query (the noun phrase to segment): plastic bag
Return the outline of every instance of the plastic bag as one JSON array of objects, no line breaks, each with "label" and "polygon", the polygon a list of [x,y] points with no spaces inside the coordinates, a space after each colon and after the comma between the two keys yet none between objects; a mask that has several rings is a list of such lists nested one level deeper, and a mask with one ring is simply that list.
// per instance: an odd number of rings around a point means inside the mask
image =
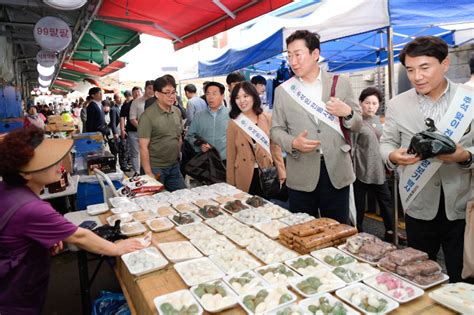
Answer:
[{"label": "plastic bag", "polygon": [[101,291],[101,296],[94,301],[93,309],[91,315],[130,315],[131,313],[126,300],[122,293],[116,293],[105,291]]}]

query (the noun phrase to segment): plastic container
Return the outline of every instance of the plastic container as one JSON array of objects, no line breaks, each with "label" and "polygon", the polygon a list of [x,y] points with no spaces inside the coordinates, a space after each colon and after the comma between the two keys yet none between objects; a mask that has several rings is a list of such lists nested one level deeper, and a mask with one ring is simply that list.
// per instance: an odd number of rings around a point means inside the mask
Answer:
[{"label": "plastic container", "polygon": [[201,222],[179,226],[176,227],[176,230],[188,239],[199,238],[203,237],[207,235],[211,235],[216,234],[216,231],[211,228],[207,225]]},{"label": "plastic container", "polygon": [[[196,305],[198,310],[196,313],[185,313],[191,315],[199,315],[203,314],[203,310],[196,299],[193,296],[189,290],[180,290],[169,294],[163,295],[156,297],[153,301],[157,310],[160,315],[165,315],[165,313],[160,309],[161,305],[167,302],[169,303],[178,300],[183,301],[181,300],[186,300],[185,306],[188,307],[191,305]],[[178,312],[182,305],[174,305],[175,308]]]},{"label": "plastic container", "polygon": [[218,254],[222,252],[231,251],[236,249],[236,246],[224,236],[214,233],[212,234],[207,234],[200,238],[191,239],[191,243],[202,252],[206,256]]},{"label": "plastic container", "polygon": [[146,230],[145,226],[142,223],[138,222],[127,222],[129,223],[124,223],[120,226],[122,234],[126,235],[127,236],[133,236],[141,234],[147,231]]},{"label": "plastic container", "polygon": [[[357,260],[353,257],[342,251],[333,247],[330,247],[326,248],[314,251],[313,251],[309,254],[314,257],[320,261],[322,263],[330,268],[334,268],[339,266],[343,266],[349,264],[357,262]],[[325,261],[325,257],[329,256],[333,258],[337,255],[346,259],[348,263],[340,264],[331,264]]]},{"label": "plastic container", "polygon": [[461,282],[443,285],[442,287],[435,290],[429,293],[429,297],[438,303],[439,303],[462,314],[474,314],[474,285]]},{"label": "plastic container", "polygon": [[[372,267],[369,264],[365,263],[352,263],[354,264],[350,264],[339,267],[333,269],[333,273],[339,277],[343,280],[348,284],[350,284],[361,281],[379,273],[380,273],[380,270]],[[336,274],[338,269],[339,268],[344,268],[344,269],[352,271],[354,273],[360,274],[360,276],[355,278],[356,279],[352,279],[352,281],[347,281],[351,279],[344,279],[339,276]]]},{"label": "plastic container", "polygon": [[146,221],[146,224],[152,232],[161,232],[166,231],[171,229],[175,226],[174,225],[168,218],[164,217],[160,218],[156,218],[152,219]]},{"label": "plastic container", "polygon": [[228,303],[224,303],[218,307],[212,307],[211,302],[199,297],[195,291],[198,287],[198,285],[193,286],[190,290],[195,299],[200,303],[203,309],[211,313],[218,313],[227,309],[230,309],[238,304],[238,298],[236,294],[230,289],[226,283],[221,280],[211,281],[204,284],[209,284],[213,285],[217,284],[224,289],[226,296],[226,302]]},{"label": "plastic container", "polygon": [[[262,289],[268,291],[268,297],[263,300],[268,307],[261,311],[258,310],[259,304],[256,305],[256,309],[253,311],[248,308],[244,303],[244,299],[249,296],[255,296],[259,291],[255,291],[251,293],[239,297],[239,303],[245,311],[249,314],[267,314],[292,304],[297,300],[297,296],[285,287],[273,287],[266,289]],[[278,299],[287,293],[291,299],[284,303],[278,304]],[[275,295],[275,299],[267,303],[268,299],[271,295]],[[271,305],[270,303],[274,304],[276,305]]]},{"label": "plastic container", "polygon": [[190,242],[186,241],[178,241],[176,242],[169,242],[161,243],[157,244],[158,247],[163,253],[170,261],[175,263],[183,261],[198,258],[203,256]]},{"label": "plastic container", "polygon": [[[256,268],[255,271],[258,276],[262,278],[272,286],[280,286],[284,285],[288,287],[290,285],[290,281],[296,279],[301,279],[300,275],[293,270],[287,266],[281,263],[276,263],[268,265],[262,267]],[[285,272],[277,272],[278,268]],[[270,270],[275,269],[275,272]]]},{"label": "plastic container", "polygon": [[[336,276],[328,272],[323,276],[319,275],[315,275],[305,276],[300,278],[294,279],[290,281],[291,287],[302,296],[307,298],[312,297],[328,292],[333,292],[343,287],[347,284]],[[306,293],[297,286],[304,281],[306,281],[310,278],[316,278],[321,281],[321,286],[318,288],[316,293]]]},{"label": "plastic container", "polygon": [[109,201],[113,208],[114,207],[119,207],[121,204],[131,202],[129,198],[125,197],[112,197],[114,198],[109,198]]},{"label": "plastic container", "polygon": [[[187,213],[176,214],[172,215],[168,216],[168,217],[174,224],[178,226],[182,225],[191,224],[199,222],[203,221],[202,220],[200,217],[195,214],[191,212],[189,212]],[[193,221],[188,223],[179,223],[176,219],[175,221],[175,216],[181,216],[179,215],[192,218]]]},{"label": "plastic container", "polygon": [[[379,292],[362,283],[356,283],[336,291],[336,295],[344,301],[358,310],[365,314],[385,314],[389,313],[399,307],[399,303],[391,299]],[[353,292],[356,290],[370,294],[376,298],[377,300],[382,299],[386,300],[387,304],[383,310],[377,313],[371,312],[368,311],[356,304],[351,301],[351,292]]]},{"label": "plastic container", "polygon": [[262,222],[255,224],[254,225],[255,228],[263,233],[272,239],[278,239],[279,237],[279,229],[283,228],[288,226],[286,224],[278,220],[273,220],[266,222]]},{"label": "plastic container", "polygon": [[[405,303],[413,300],[423,295],[424,291],[416,286],[390,273],[386,272],[382,272],[364,280],[364,283],[387,296],[393,299],[399,303]],[[387,284],[378,283],[377,278],[382,277],[392,280]],[[408,294],[407,290],[413,292],[410,297]],[[389,289],[390,284],[393,288]],[[398,293],[402,295],[396,294]]]},{"label": "plastic container", "polygon": [[222,252],[218,254],[212,255],[209,258],[222,270],[227,274],[232,274],[244,270],[249,269],[253,269],[261,266],[261,263],[252,257],[247,251],[243,250],[235,249],[237,250],[231,250],[226,252]]},{"label": "plastic container", "polygon": [[109,207],[107,203],[102,203],[100,204],[95,204],[87,206],[87,213],[92,216],[94,215],[98,215],[106,212],[109,211]]},{"label": "plastic container", "polygon": [[[238,295],[244,295],[259,289],[268,288],[271,286],[265,280],[257,275],[257,273],[251,270],[246,270],[224,277],[223,279],[229,286]],[[238,281],[232,281],[239,279],[242,281],[241,285]]]},{"label": "plastic container", "polygon": [[299,304],[305,314],[309,313],[308,312],[308,307],[311,305],[319,305],[319,302],[320,298],[326,298],[329,303],[332,306],[339,302],[345,310],[346,311],[346,315],[356,315],[361,314],[355,310],[351,307],[342,302],[330,294],[328,293],[322,293],[310,298],[307,298],[300,301]]},{"label": "plastic container", "polygon": [[[301,256],[287,260],[284,263],[292,269],[296,271],[298,273],[304,276],[317,274],[321,269],[325,271],[330,270],[313,257],[309,255],[303,255]],[[305,267],[296,267],[295,264],[299,259],[309,260],[313,263],[312,264]]]},{"label": "plastic container", "polygon": [[201,257],[203,258],[194,259],[174,264],[174,268],[186,284],[191,287],[200,283],[216,280],[224,277],[224,273],[207,257]]},{"label": "plastic container", "polygon": [[123,214],[115,214],[110,216],[106,218],[107,223],[111,226],[114,226],[116,221],[120,219],[121,223],[127,223],[133,220],[133,218],[130,214],[126,213],[121,213]]},{"label": "plastic container", "polygon": [[[135,276],[140,276],[144,274],[149,273],[163,268],[169,263],[159,252],[155,247],[149,247],[143,249],[122,255],[121,257],[123,261],[127,267],[130,273]],[[135,263],[132,262],[135,260]]]}]

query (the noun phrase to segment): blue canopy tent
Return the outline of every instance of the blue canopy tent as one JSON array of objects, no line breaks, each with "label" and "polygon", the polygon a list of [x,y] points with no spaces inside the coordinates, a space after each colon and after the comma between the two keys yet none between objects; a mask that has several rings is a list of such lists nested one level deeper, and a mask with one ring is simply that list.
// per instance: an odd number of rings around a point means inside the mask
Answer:
[{"label": "blue canopy tent", "polygon": [[389,52],[395,55],[412,36],[429,35],[440,36],[450,44],[454,46],[453,32],[434,25],[474,22],[474,6],[470,0],[434,1],[425,0],[415,2],[407,0],[388,1],[384,0],[357,0],[349,2],[341,0],[323,0],[309,16],[296,19],[265,17],[248,30],[249,38],[245,37],[245,41],[235,44],[218,58],[210,61],[200,61],[198,67],[200,77],[222,75],[254,65],[253,69],[268,72],[268,65],[274,62],[263,61],[278,55],[276,64],[280,65],[281,53],[285,51],[284,39],[296,29],[307,29],[318,32],[321,36],[322,48],[322,55],[329,64],[329,71],[353,71],[387,64],[390,64]]}]

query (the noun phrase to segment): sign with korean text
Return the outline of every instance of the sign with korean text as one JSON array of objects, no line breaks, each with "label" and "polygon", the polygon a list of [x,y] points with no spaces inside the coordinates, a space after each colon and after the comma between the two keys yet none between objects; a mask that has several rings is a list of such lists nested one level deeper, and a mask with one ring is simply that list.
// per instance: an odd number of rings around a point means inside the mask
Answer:
[{"label": "sign with korean text", "polygon": [[315,90],[307,87],[302,84],[295,76],[285,82],[281,85],[288,94],[302,107],[307,111],[313,115],[314,115],[316,119],[323,122],[329,126],[337,132],[344,139],[344,135],[340,127],[339,118],[329,113],[326,109],[326,104],[320,100],[316,98],[314,94]]},{"label": "sign with korean text", "polygon": [[64,50],[70,43],[72,39],[72,33],[70,28],[68,24],[60,18],[51,16],[47,16],[42,18],[35,24],[34,31],[34,37],[37,43],[45,50],[54,52],[58,52]]},{"label": "sign with korean text", "polygon": [[44,50],[40,50],[37,54],[36,58],[38,63],[42,66],[47,67],[51,67],[57,64],[58,60],[58,59],[55,52]]},{"label": "sign with korean text", "polygon": [[270,145],[270,140],[267,134],[247,117],[243,114],[240,114],[234,121],[239,127],[257,143],[267,152],[269,156],[271,156]]},{"label": "sign with korean text", "polygon": [[[456,93],[449,106],[448,110],[438,125],[438,130],[450,138],[455,142],[459,142],[465,132],[472,121],[474,116],[474,93],[470,89],[460,85],[457,89]],[[401,176],[399,187],[402,204],[404,209],[408,209],[410,204],[444,162],[434,157],[405,167]]]}]

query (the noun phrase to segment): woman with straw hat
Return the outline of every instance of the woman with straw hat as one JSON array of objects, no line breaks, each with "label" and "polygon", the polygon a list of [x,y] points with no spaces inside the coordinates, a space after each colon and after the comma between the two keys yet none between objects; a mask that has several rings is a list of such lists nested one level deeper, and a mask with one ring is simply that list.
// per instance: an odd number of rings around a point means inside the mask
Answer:
[{"label": "woman with straw hat", "polygon": [[58,181],[61,175],[60,162],[72,148],[73,141],[69,139],[45,139],[43,131],[32,126],[27,128],[15,130],[0,139],[0,175],[4,179],[0,184],[0,314],[39,314],[44,303],[48,286],[50,262],[49,257],[59,252],[63,247],[62,241],[71,243],[90,252],[111,256],[118,256],[143,247],[138,239],[130,239],[115,243],[104,240],[89,230],[77,227],[55,211],[49,203],[41,200],[39,194],[45,185]]}]

